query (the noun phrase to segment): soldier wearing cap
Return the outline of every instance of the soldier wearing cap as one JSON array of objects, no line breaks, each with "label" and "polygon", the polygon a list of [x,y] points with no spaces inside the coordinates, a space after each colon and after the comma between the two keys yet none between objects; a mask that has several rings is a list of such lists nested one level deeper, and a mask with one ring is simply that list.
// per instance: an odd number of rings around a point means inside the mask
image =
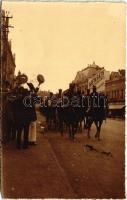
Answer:
[{"label": "soldier wearing cap", "polygon": [[97,91],[96,86],[93,85],[93,90],[91,94],[90,95],[90,106],[92,109],[98,107],[98,104],[99,100],[98,102],[99,94]]}]

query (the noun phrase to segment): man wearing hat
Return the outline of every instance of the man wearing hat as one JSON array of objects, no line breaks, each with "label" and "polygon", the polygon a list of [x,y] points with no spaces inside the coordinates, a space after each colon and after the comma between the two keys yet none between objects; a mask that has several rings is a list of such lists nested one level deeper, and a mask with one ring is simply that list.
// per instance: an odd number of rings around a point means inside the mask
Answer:
[{"label": "man wearing hat", "polygon": [[95,108],[99,106],[98,104],[99,100],[98,102],[99,94],[100,93],[98,93],[95,85],[93,85],[93,90],[91,94],[90,95],[90,103],[92,108]]}]

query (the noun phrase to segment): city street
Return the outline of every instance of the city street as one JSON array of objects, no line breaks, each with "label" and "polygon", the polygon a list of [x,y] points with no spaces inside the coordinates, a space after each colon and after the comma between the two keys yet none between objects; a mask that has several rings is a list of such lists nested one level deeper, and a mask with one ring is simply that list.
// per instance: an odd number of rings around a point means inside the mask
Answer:
[{"label": "city street", "polygon": [[[1,92],[0,96],[1,114],[1,142],[2,146],[1,155],[1,192],[3,198],[22,199],[44,199],[48,198],[73,199],[125,199],[125,110],[126,106],[125,97],[126,68],[125,59],[125,28],[126,6],[124,2],[118,3],[106,2],[84,2],[67,1],[69,2],[57,1],[48,2],[38,1],[10,1],[6,0],[2,2],[1,13],[1,35],[0,39],[1,49],[1,60],[0,64],[1,72]],[[84,125],[81,121],[85,121],[85,126],[88,130],[83,129]],[[87,136],[90,129],[90,137]],[[92,124],[93,120],[97,125]],[[63,136],[59,130],[63,131]],[[102,120],[108,117],[105,121]]]},{"label": "city street", "polygon": [[[65,133],[63,137],[59,133],[51,132],[41,133],[40,128],[39,121],[43,119],[40,115],[38,121],[37,146],[29,146],[29,149],[25,150],[16,150],[15,140],[3,146],[3,157],[2,166],[3,164],[2,180],[3,194],[4,198],[104,198],[117,198],[119,199],[124,198],[124,152],[125,148],[124,139],[124,120],[116,119],[109,119],[103,124],[101,134],[101,141],[97,141],[94,137],[95,133],[95,127],[93,124],[91,131],[91,139],[87,138],[86,130],[77,134],[74,142],[68,139],[68,135]],[[87,145],[92,145],[96,151],[90,150],[84,146]]]}]

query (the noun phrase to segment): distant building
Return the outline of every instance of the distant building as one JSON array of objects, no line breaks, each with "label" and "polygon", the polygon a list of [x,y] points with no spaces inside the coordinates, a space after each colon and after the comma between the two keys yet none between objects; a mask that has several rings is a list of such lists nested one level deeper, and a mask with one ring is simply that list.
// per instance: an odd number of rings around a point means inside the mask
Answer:
[{"label": "distant building", "polygon": [[38,93],[38,95],[42,97],[43,98],[47,97],[48,95],[49,97],[50,91],[44,91],[46,90],[42,91],[40,90]]},{"label": "distant building", "polygon": [[104,67],[100,67],[93,62],[94,63],[90,65],[82,70],[78,72],[77,73],[77,74],[73,82],[74,83],[76,84],[78,88],[80,88],[84,93],[88,89],[92,90],[93,85],[95,85],[97,87],[97,91],[100,92],[105,92],[105,84],[106,80],[108,80],[110,76],[110,72],[105,70]]},{"label": "distant building", "polygon": [[116,72],[111,72],[110,78],[107,82],[106,80],[106,93],[108,97],[109,105],[109,114],[112,116],[124,116],[125,112],[125,70],[123,69],[121,70],[120,70]]},{"label": "distant building", "polygon": [[7,12],[3,11],[2,12],[1,23],[2,27],[1,36],[1,58],[2,80],[2,87],[5,88],[9,85],[12,87],[13,87],[14,79],[14,74],[16,65],[15,64],[15,54],[12,53],[11,46],[11,41],[9,41],[8,37],[9,29],[11,26],[9,24],[9,19],[13,17],[9,17]]}]

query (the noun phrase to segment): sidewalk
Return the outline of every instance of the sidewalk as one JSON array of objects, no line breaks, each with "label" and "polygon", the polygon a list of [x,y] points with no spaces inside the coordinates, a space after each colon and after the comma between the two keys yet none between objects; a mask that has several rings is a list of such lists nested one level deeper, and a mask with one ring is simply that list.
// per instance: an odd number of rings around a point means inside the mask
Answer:
[{"label": "sidewalk", "polygon": [[38,134],[38,141],[39,139],[38,145],[34,146],[30,146],[28,150],[18,150],[15,148],[15,144],[10,143],[9,145],[5,145],[3,149],[3,161],[2,165],[4,166],[2,179],[3,185],[2,189],[4,198],[41,198],[62,198],[63,196],[66,198],[72,198],[76,197],[71,186],[68,181],[66,175],[59,164],[52,150],[50,145],[45,138]]}]

